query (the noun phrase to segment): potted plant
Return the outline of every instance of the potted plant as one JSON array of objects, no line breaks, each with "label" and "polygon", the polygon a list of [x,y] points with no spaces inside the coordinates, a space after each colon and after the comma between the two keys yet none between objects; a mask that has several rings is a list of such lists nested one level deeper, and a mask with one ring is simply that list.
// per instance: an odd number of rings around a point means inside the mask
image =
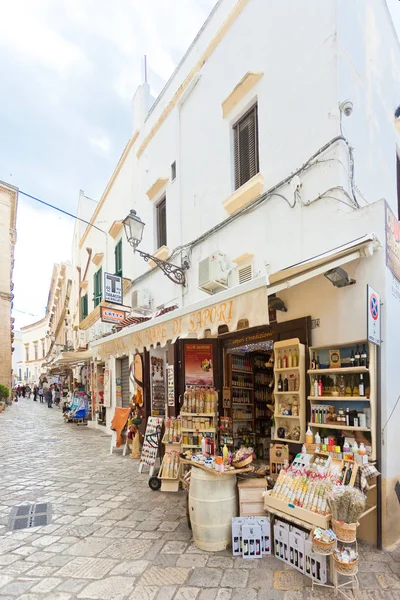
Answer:
[{"label": "potted plant", "polygon": [[10,395],[10,391],[8,387],[2,384],[0,384],[0,410],[4,410],[6,402],[8,401]]}]

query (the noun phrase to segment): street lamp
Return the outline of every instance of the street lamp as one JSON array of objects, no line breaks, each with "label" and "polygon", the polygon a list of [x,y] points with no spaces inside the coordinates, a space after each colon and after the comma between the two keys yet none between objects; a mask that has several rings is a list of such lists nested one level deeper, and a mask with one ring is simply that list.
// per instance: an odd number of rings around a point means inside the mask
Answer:
[{"label": "street lamp", "polygon": [[137,247],[142,240],[145,223],[140,219],[135,210],[131,209],[130,213],[123,221],[126,237],[129,244],[133,247],[133,251],[138,253],[147,263],[150,260],[154,262],[171,281],[179,285],[186,285],[185,271],[190,267],[187,265],[180,267],[137,249]]}]

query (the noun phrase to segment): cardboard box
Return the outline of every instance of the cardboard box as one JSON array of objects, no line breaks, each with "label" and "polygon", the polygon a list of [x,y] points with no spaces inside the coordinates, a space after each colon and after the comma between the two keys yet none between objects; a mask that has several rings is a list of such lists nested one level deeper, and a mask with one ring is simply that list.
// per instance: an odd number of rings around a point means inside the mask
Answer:
[{"label": "cardboard box", "polygon": [[258,524],[261,526],[262,548],[261,546],[262,551],[262,555],[271,555],[271,526],[269,517],[262,517],[257,519]]},{"label": "cardboard box", "polygon": [[292,567],[298,570],[303,574],[305,570],[305,540],[300,530],[295,529],[294,531],[289,533],[289,561]]},{"label": "cardboard box", "polygon": [[285,461],[289,461],[289,446],[286,444],[270,444],[270,476],[276,479],[279,474],[280,470],[284,466]]},{"label": "cardboard box", "polygon": [[288,525],[277,520],[274,526],[274,552],[275,556],[286,563],[290,564],[289,559],[289,536]]},{"label": "cardboard box", "polygon": [[305,552],[305,567],[304,574],[309,577],[313,579],[318,583],[323,583],[323,584],[327,582],[327,557],[316,553],[312,549],[312,540],[305,540],[304,544]]},{"label": "cardboard box", "polygon": [[245,519],[238,517],[233,517],[232,520],[232,548],[234,556],[242,556],[242,551],[243,547],[242,540],[242,527],[245,522]]},{"label": "cardboard box", "polygon": [[242,555],[243,559],[258,558],[262,558],[262,548],[261,527],[256,520],[252,520],[248,519],[246,523],[242,527],[243,551]]}]

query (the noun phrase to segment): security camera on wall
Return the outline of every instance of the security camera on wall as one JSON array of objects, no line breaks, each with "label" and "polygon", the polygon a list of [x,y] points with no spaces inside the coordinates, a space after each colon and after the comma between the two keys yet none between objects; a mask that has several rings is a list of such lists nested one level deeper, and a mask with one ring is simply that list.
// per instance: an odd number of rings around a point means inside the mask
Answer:
[{"label": "security camera on wall", "polygon": [[352,101],[348,100],[344,100],[346,101],[341,102],[339,106],[340,109],[343,114],[347,117],[348,117],[352,114],[354,106]]}]

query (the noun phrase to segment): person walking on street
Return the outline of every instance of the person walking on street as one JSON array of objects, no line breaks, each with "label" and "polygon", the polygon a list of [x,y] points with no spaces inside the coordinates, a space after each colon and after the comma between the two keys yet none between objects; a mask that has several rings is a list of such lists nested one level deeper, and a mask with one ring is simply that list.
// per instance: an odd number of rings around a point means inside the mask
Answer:
[{"label": "person walking on street", "polygon": [[35,385],[33,391],[33,400],[36,401],[37,401],[38,389],[37,385]]},{"label": "person walking on street", "polygon": [[40,402],[41,403],[45,402],[44,401],[43,397],[44,393],[43,387],[39,387],[38,391]]},{"label": "person walking on street", "polygon": [[24,384],[21,389],[21,392],[22,398],[25,398],[26,390],[26,388]]},{"label": "person walking on street", "polygon": [[17,396],[18,398],[21,397],[21,387],[19,384],[17,387]]},{"label": "person walking on street", "polygon": [[61,394],[59,387],[56,384],[54,387],[54,401],[57,408],[60,408]]},{"label": "person walking on street", "polygon": [[44,395],[48,406],[48,408],[52,408],[53,396],[52,390],[51,387],[48,387],[45,391]]}]

